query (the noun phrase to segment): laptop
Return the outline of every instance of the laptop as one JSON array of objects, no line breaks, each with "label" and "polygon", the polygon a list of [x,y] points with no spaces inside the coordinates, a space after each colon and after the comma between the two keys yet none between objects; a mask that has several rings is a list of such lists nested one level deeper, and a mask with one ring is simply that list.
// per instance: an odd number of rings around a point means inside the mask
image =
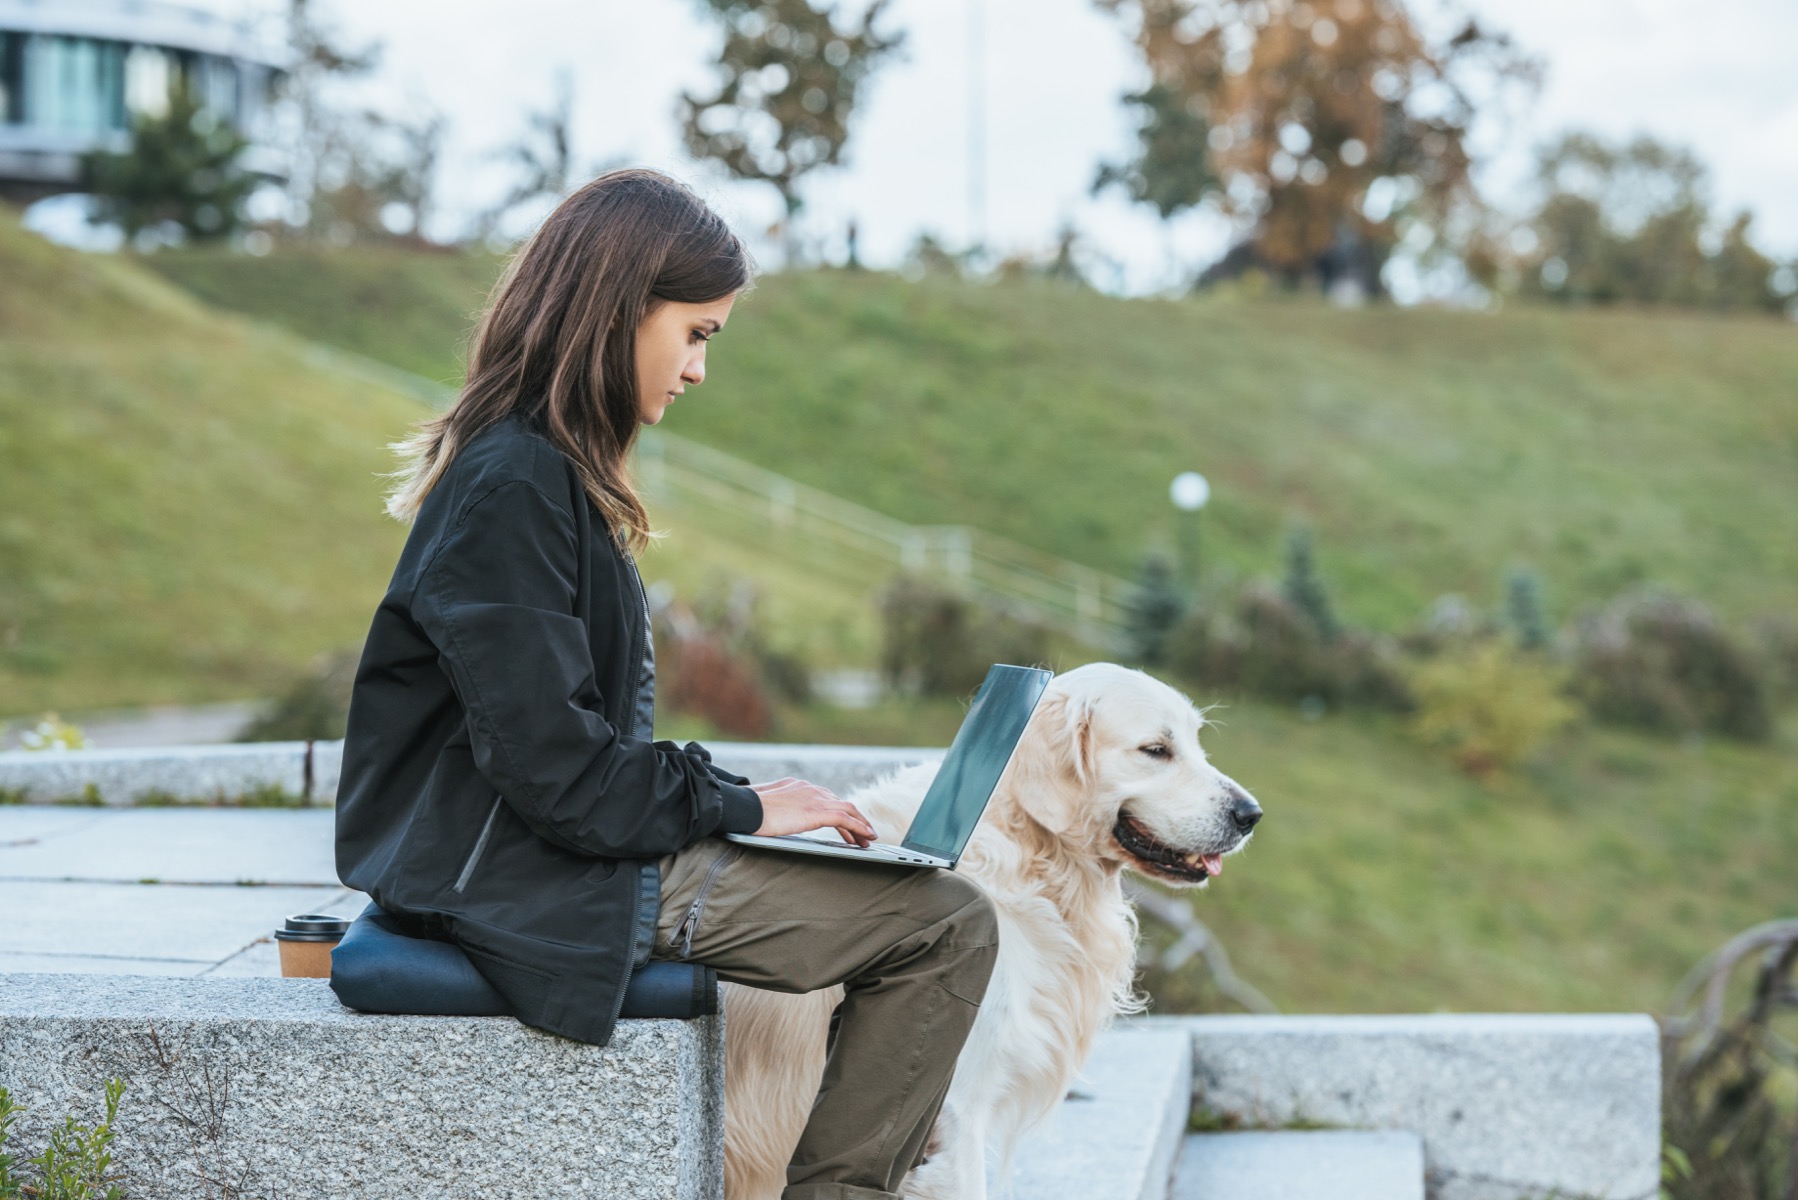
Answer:
[{"label": "laptop", "polygon": [[813,835],[766,836],[734,833],[723,835],[729,841],[783,851],[898,865],[954,869],[1013,754],[1030,717],[1053,675],[1047,670],[998,664],[990,668],[900,846],[877,841],[864,848],[842,841],[833,830],[819,831],[833,840]]}]

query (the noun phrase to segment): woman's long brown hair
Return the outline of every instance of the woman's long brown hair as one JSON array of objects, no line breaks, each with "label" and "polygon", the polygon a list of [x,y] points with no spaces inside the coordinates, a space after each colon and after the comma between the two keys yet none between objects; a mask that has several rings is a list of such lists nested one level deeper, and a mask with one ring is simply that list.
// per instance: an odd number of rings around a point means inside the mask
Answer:
[{"label": "woman's long brown hair", "polygon": [[659,172],[628,168],[601,175],[572,194],[555,210],[507,266],[476,329],[466,381],[453,405],[394,448],[403,460],[386,507],[395,518],[409,522],[457,454],[475,435],[510,413],[520,412],[572,461],[588,494],[620,544],[640,549],[651,535],[647,513],[629,478],[628,453],[639,431],[635,340],[640,323],[659,302],[710,303],[748,288],[753,274],[747,251],[725,223],[683,184]]}]

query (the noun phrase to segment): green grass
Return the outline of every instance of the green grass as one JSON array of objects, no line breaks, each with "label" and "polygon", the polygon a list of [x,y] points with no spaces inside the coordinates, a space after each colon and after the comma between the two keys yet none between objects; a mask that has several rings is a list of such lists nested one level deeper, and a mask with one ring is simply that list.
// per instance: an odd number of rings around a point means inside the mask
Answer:
[{"label": "green grass", "polygon": [[12,217],[0,215],[0,647],[0,714],[265,695],[317,651],[361,639],[405,533],[379,512],[386,444],[419,415],[412,401],[308,367],[288,339],[223,317],[123,260],[69,253],[22,232]]},{"label": "green grass", "polygon": [[496,257],[451,251],[431,252],[366,245],[349,252],[297,248],[261,258],[217,249],[153,255],[140,262],[205,302],[227,311],[274,321],[306,337],[367,355],[438,382],[459,383],[464,370],[464,343],[504,262]]},{"label": "green grass", "polygon": [[[1539,765],[1490,786],[1471,781],[1378,718],[1332,717],[1315,723],[1270,706],[1243,705],[1211,714],[1221,724],[1204,735],[1213,762],[1254,791],[1269,813],[1251,845],[1196,899],[1195,910],[1223,940],[1239,972],[1289,1011],[1662,1010],[1683,973],[1730,934],[1771,917],[1791,914],[1798,899],[1790,867],[1798,858],[1798,756],[1790,727],[1778,748],[1750,748],[1714,741],[1686,745],[1587,727],[1569,736]],[[1166,1007],[1218,1003],[1197,975],[1150,981]]]},{"label": "green grass", "polygon": [[[1120,301],[1041,286],[980,287],[828,272],[764,280],[712,348],[709,381],[671,414],[673,429],[911,521],[964,521],[1118,572],[1167,530],[1166,482],[1177,469],[1203,468],[1217,484],[1205,544],[1215,577],[1271,571],[1288,521],[1311,522],[1340,605],[1354,620],[1395,629],[1441,591],[1493,601],[1504,568],[1525,561],[1544,571],[1559,616],[1641,577],[1678,584],[1737,618],[1798,603],[1798,329],[1777,322],[1616,313],[1339,311],[1304,302]],[[443,380],[455,378],[469,310],[497,267],[493,260],[367,253],[246,259],[164,254],[142,263],[68,256],[0,228],[0,607],[15,631],[0,656],[0,710],[256,694],[275,670],[359,637],[402,532],[377,514],[383,442],[418,413],[406,402],[301,365],[285,343],[147,280],[146,264],[221,305]],[[1247,978],[1288,1010],[1658,1010],[1683,972],[1725,936],[1798,903],[1798,755],[1790,722],[1773,745],[1690,744],[1582,727],[1511,779],[1476,784],[1386,718],[1345,715],[1309,723],[1284,707],[1244,703],[1216,713],[1207,748],[1268,807],[1263,832],[1196,903]],[[776,641],[829,663],[868,663],[875,640],[868,585],[833,577],[674,509],[644,571],[687,594],[754,576]],[[888,704],[866,711],[786,709],[775,734],[794,740],[943,744],[960,718],[958,704]],[[1191,973],[1152,981],[1165,1009],[1218,1002]],[[670,718],[663,734],[704,737],[708,730]]]},{"label": "green grass", "polygon": [[[1315,528],[1324,571],[1351,620],[1396,630],[1445,591],[1497,604],[1502,574],[1515,563],[1536,566],[1560,617],[1642,579],[1676,585],[1738,618],[1798,605],[1798,325],[1777,320],[1654,313],[1515,309],[1496,314],[1384,307],[1345,312],[1310,300],[1118,300],[1052,285],[905,282],[887,274],[822,271],[764,278],[710,349],[709,381],[669,414],[668,428],[913,523],[968,523],[1093,566],[1129,574],[1148,546],[1173,542],[1167,483],[1179,470],[1202,469],[1214,483],[1214,499],[1204,516],[1205,553],[1215,581],[1276,571],[1284,529],[1297,520]],[[212,299],[444,380],[457,377],[470,304],[498,268],[494,259],[448,255],[386,258],[358,253],[250,260],[213,254],[158,256],[149,264]]]}]

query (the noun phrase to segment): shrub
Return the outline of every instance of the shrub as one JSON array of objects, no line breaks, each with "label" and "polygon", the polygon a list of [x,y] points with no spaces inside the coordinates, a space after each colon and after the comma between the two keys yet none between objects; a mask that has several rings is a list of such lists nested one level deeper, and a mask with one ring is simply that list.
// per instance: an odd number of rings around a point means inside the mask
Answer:
[{"label": "shrub", "polygon": [[914,577],[900,577],[883,590],[878,602],[882,621],[881,673],[889,689],[925,696],[965,696],[978,686],[992,663],[1032,664],[1046,660],[1048,652],[1047,628],[1039,621],[1005,604],[976,601],[936,583]]},{"label": "shrub", "polygon": [[37,723],[21,735],[21,748],[33,751],[49,751],[82,749],[87,747],[85,735],[79,727],[62,719],[54,712],[44,714]]},{"label": "shrub", "polygon": [[1786,614],[1773,614],[1761,618],[1754,623],[1751,634],[1757,658],[1765,665],[1767,690],[1770,699],[1780,703],[1789,703],[1798,699],[1798,620]]},{"label": "shrub", "polygon": [[664,583],[651,589],[651,610],[677,618],[671,621],[674,637],[688,636],[694,627],[719,640],[729,654],[746,662],[754,672],[759,686],[774,696],[791,703],[806,703],[812,696],[811,669],[800,653],[776,648],[768,638],[761,614],[761,591],[754,581],[735,579],[699,590],[690,606],[676,606],[670,586]]},{"label": "shrub", "polygon": [[238,737],[241,742],[321,740],[335,740],[345,736],[350,699],[360,652],[353,648],[344,648],[318,655],[276,701],[271,709],[251,723]]},{"label": "shrub", "polygon": [[1239,595],[1233,620],[1225,622],[1206,610],[1194,610],[1171,631],[1168,640],[1168,665],[1176,673],[1208,687],[1273,700],[1326,702],[1407,711],[1412,703],[1408,684],[1391,643],[1361,631],[1339,631],[1333,640],[1325,640],[1309,617],[1280,592],[1253,585]]},{"label": "shrub", "polygon": [[1423,740],[1447,746],[1462,770],[1482,778],[1517,765],[1574,719],[1576,708],[1564,698],[1562,673],[1543,662],[1516,654],[1499,641],[1489,640],[1430,661],[1417,669],[1413,683],[1419,708],[1412,727]]},{"label": "shrub", "polygon": [[771,726],[772,709],[759,683],[753,662],[731,652],[718,635],[697,631],[685,637],[658,639],[657,708],[700,716],[726,734],[754,739],[763,736]]},{"label": "shrub", "polygon": [[1424,657],[1436,655],[1456,646],[1465,646],[1480,638],[1496,635],[1502,631],[1462,594],[1448,593],[1438,597],[1401,638],[1400,643],[1405,652]]},{"label": "shrub", "polygon": [[1700,603],[1662,591],[1644,591],[1626,595],[1580,625],[1576,633],[1574,690],[1598,718],[1614,723],[1675,732],[1711,732],[1748,741],[1766,740],[1773,731],[1766,684],[1758,666]]},{"label": "shrub", "polygon": [[105,1085],[105,1119],[90,1127],[79,1124],[72,1115],[64,1118],[61,1125],[51,1131],[48,1144],[42,1153],[26,1161],[30,1178],[12,1173],[17,1157],[4,1153],[13,1120],[22,1109],[13,1102],[7,1089],[0,1087],[0,1200],[29,1197],[33,1200],[124,1200],[125,1193],[118,1185],[112,1165],[111,1144],[115,1135],[113,1127],[125,1086],[123,1080],[114,1078]]}]

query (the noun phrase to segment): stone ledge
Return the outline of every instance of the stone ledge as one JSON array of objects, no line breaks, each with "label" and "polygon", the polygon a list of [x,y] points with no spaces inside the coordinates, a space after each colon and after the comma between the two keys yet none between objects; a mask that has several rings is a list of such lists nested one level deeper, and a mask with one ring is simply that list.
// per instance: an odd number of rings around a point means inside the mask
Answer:
[{"label": "stone ledge", "polygon": [[1413,1132],[1321,1130],[1300,1132],[1204,1133],[1187,1136],[1180,1160],[1179,1178],[1169,1200],[1211,1200],[1214,1196],[1236,1200],[1425,1200],[1422,1141]]},{"label": "stone ledge", "polygon": [[1369,1130],[1411,1130],[1423,1138],[1430,1195],[1437,1200],[1506,1200],[1542,1196],[1648,1200],[1659,1194],[1660,1069],[1658,1028],[1646,1015],[1554,1015],[1228,1016],[1148,1018],[1149,1028],[1186,1028],[1194,1040],[1194,1110],[1204,1118],[1241,1128],[1276,1128],[1302,1122]]},{"label": "stone ledge", "polygon": [[[112,806],[148,804],[243,804],[246,800],[328,805],[334,802],[341,771],[342,741],[255,743],[41,752],[0,750],[0,799],[39,803],[88,803]],[[709,746],[720,766],[759,781],[789,775],[807,778],[841,794],[901,767],[942,760],[944,749],[791,744],[715,743]]]},{"label": "stone ledge", "polygon": [[328,779],[319,779],[323,743],[272,742],[221,745],[50,751],[0,751],[0,797],[32,803],[84,803],[112,806],[155,804],[328,803],[335,792],[340,753],[330,758]]},{"label": "stone ledge", "polygon": [[[1021,1140],[1016,1152],[1010,1192],[1022,1200],[1165,1200],[1187,1123],[1191,1091],[1190,1044],[1180,1030],[1147,1029],[1131,1021],[1102,1033],[1067,1097],[1044,1124]],[[991,1194],[1005,1194],[995,1176]]]},{"label": "stone ledge", "polygon": [[342,1009],[322,980],[193,980],[140,977],[8,975],[0,992],[0,1080],[27,1109],[14,1128],[13,1145],[36,1146],[63,1113],[88,1121],[100,1113],[104,1080],[119,1075],[128,1081],[113,1151],[132,1200],[188,1200],[211,1190],[202,1180],[229,1181],[244,1198],[279,1195],[283,1200],[422,1200],[447,1196],[603,1198],[607,1200],[711,1200],[720,1194],[722,1174],[722,1021],[622,1021],[610,1046],[600,1049],[531,1030],[509,1018],[374,1017]]}]

